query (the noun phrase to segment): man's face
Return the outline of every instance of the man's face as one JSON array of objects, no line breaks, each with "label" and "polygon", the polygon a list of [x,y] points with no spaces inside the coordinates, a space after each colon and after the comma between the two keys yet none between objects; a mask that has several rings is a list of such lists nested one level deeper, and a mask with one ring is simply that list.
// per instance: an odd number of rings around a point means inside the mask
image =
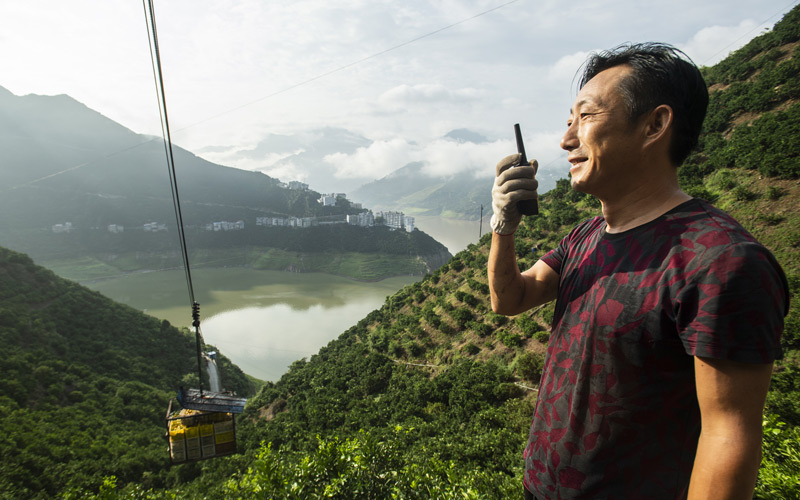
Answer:
[{"label": "man's face", "polygon": [[620,90],[620,83],[632,70],[627,66],[615,66],[597,74],[580,91],[570,111],[567,130],[561,140],[561,147],[569,152],[568,161],[573,165],[570,169],[572,186],[575,190],[592,194],[603,200],[614,197],[636,176],[639,165],[637,125],[630,121]]}]

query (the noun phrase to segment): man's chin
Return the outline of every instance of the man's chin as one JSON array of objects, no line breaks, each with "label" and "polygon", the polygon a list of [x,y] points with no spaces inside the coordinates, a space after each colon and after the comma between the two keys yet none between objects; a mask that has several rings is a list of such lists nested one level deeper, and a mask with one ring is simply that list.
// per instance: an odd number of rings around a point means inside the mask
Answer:
[{"label": "man's chin", "polygon": [[571,187],[574,190],[582,193],[591,194],[586,191],[586,187],[582,182],[581,184],[580,179],[577,179],[577,181],[574,177],[570,179]]}]

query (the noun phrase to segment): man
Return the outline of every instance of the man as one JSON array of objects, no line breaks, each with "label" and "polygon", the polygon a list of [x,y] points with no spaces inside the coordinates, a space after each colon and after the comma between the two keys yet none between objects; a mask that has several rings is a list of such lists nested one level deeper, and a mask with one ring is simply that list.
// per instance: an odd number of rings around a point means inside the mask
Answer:
[{"label": "man", "polygon": [[513,234],[521,219],[516,202],[536,197],[535,163],[517,167],[519,154],[500,161],[493,192],[492,243],[488,266],[493,311],[512,316],[556,298],[552,331],[524,460],[526,497],[540,499],[751,499],[760,462],[762,414],[774,360],[782,356],[779,340],[788,306],[788,289],[785,276],[773,256],[729,216],[704,201],[691,198],[678,187],[677,169],[697,143],[708,101],[707,87],[696,67],[673,47],[654,43],[624,46],[589,57],[560,147],[568,151],[572,188],[599,198],[603,216],[583,222],[529,270],[521,273],[515,260]]}]

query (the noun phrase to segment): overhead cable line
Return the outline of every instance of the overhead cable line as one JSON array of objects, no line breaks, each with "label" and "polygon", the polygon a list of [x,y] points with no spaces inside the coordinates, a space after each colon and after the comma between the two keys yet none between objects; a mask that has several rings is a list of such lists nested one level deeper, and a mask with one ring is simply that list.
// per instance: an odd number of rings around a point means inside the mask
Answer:
[{"label": "overhead cable line", "polygon": [[198,374],[199,392],[202,399],[203,394],[202,381],[202,363],[201,359],[202,339],[200,331],[199,304],[195,301],[186,241],[176,177],[175,165],[167,111],[166,100],[158,41],[156,23],[153,0],[143,0],[147,28],[153,69],[164,141],[166,158],[168,166],[169,176],[183,262],[192,311],[193,325],[195,329],[196,351]]},{"label": "overhead cable line", "polygon": [[[294,84],[252,101],[240,105],[176,130],[180,132],[271,98],[354,66],[424,39],[485,15],[514,3],[520,0],[511,0],[507,2],[443,27],[419,36],[326,72]],[[50,174],[40,178],[31,180],[7,189],[14,189],[39,182],[89,165],[123,152],[140,147],[151,141],[146,141],[115,152],[110,153],[100,158],[79,164],[61,171]],[[147,20],[151,17],[145,4],[145,13]],[[151,41],[151,61],[154,57]],[[148,35],[150,36],[150,24],[148,20]],[[162,130],[164,126],[162,122]]]},{"label": "overhead cable line", "polygon": [[750,30],[743,34],[733,41],[709,57],[704,62],[700,63],[705,66],[705,63],[714,59],[718,55],[736,43],[743,38],[749,35],[754,31],[759,28],[763,26],[772,19],[778,15],[783,12],[787,12],[792,9],[797,2],[793,0],[787,6],[776,12],[771,15],[763,21]]},{"label": "overhead cable line", "polygon": [[240,105],[181,128],[179,132],[247,107],[297,88],[308,84],[362,63],[437,34],[500,9],[520,0],[511,0],[502,4],[448,25],[372,54],[294,84],[249,102]]},{"label": "overhead cable line", "polygon": [[162,133],[164,140],[165,152],[169,175],[172,198],[178,230],[182,257],[191,304],[195,305],[195,299],[191,275],[179,196],[168,116],[157,32],[154,8],[152,0],[144,0],[145,17],[150,45],[150,51],[158,102]]}]

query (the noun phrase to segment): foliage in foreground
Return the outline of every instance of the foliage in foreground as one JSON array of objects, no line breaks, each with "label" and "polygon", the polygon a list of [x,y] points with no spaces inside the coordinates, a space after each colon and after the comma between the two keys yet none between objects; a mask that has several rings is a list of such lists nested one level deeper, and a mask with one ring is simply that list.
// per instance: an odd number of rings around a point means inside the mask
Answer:
[{"label": "foliage in foreground", "polygon": [[[463,466],[452,460],[446,460],[422,450],[422,454],[410,460],[406,453],[411,441],[415,439],[415,430],[399,427],[382,439],[377,434],[361,430],[352,438],[319,439],[316,449],[309,453],[300,453],[274,449],[271,444],[262,444],[254,460],[245,472],[237,474],[226,482],[219,492],[220,498],[237,499],[315,500],[320,499],[373,499],[426,500],[434,498],[458,498],[466,500],[509,498],[516,496],[520,489],[518,479],[507,474]],[[145,491],[133,484],[118,490],[115,477],[107,477],[97,494],[76,490],[64,495],[62,500],[107,500],[118,499],[155,500],[185,498],[181,492]]]}]

